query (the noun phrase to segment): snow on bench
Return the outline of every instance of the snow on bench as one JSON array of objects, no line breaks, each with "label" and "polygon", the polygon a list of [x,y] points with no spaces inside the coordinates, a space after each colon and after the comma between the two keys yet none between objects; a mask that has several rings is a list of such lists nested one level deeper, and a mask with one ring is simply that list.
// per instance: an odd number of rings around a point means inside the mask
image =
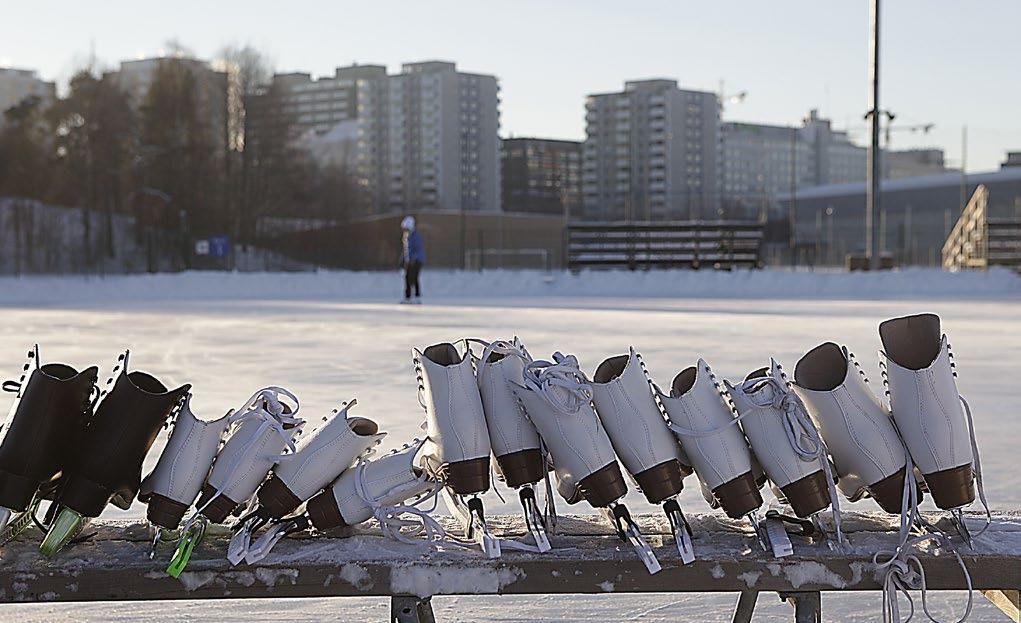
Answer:
[{"label": "snow on bench", "polygon": [[[619,540],[605,520],[596,516],[562,516],[550,538],[554,550],[544,555],[505,550],[502,559],[488,560],[480,552],[451,549],[435,551],[424,545],[409,545],[384,538],[374,523],[312,538],[303,534],[281,541],[267,558],[255,565],[230,566],[224,558],[229,533],[223,527],[212,527],[178,580],[164,573],[173,544],[162,543],[154,560],[148,560],[150,532],[146,524],[102,521],[86,529],[96,535],[49,560],[39,554],[40,533],[33,528],[0,551],[0,602],[355,596],[406,596],[394,599],[394,620],[429,620],[428,597],[441,594],[529,594],[626,592],[743,592],[734,620],[748,620],[756,593],[765,591],[817,597],[807,607],[818,613],[818,591],[880,589],[872,559],[875,552],[895,547],[897,518],[880,514],[845,513],[844,528],[852,545],[848,552],[833,551],[824,543],[793,536],[795,555],[779,560],[763,553],[747,524],[718,515],[689,515],[698,560],[682,566],[664,516],[642,515],[635,517],[662,564],[662,572],[650,576],[629,545]],[[997,512],[988,531],[976,539],[972,550],[960,548],[974,585],[1005,611],[1016,613],[1018,590],[1021,586],[1021,512]],[[961,590],[967,587],[954,556],[925,550],[920,554],[929,590]],[[489,521],[496,534],[511,536],[525,533],[519,517],[493,516]],[[974,532],[982,526],[981,515],[969,515],[967,521]],[[444,520],[447,528],[454,529],[453,521]]]}]

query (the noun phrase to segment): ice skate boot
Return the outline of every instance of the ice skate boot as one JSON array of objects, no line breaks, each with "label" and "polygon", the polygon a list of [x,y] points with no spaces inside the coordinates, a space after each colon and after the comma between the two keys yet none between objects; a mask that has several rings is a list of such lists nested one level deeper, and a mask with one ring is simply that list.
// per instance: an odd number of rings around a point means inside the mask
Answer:
[{"label": "ice skate boot", "polygon": [[[374,460],[363,461],[343,473],[340,478],[324,491],[310,500],[306,506],[308,520],[316,530],[325,531],[358,524],[375,517],[386,535],[397,540],[417,542],[423,537],[428,542],[438,541],[443,535],[443,529],[418,505],[429,500],[435,501],[436,495],[443,484],[430,478],[428,473],[415,465],[415,456],[423,442],[416,439],[402,447]],[[401,518],[405,514],[418,516],[417,522]],[[401,529],[413,525],[415,529],[409,534]]]},{"label": "ice skate boot", "polygon": [[229,417],[230,426],[227,441],[218,452],[208,479],[201,489],[197,506],[182,528],[182,532],[167,572],[177,578],[186,566],[194,548],[202,538],[207,523],[222,523],[249,502],[274,465],[291,457],[295,451],[294,438],[305,421],[297,416],[301,405],[293,393],[279,387],[267,387],[255,393],[237,411],[232,411]]},{"label": "ice skate boot", "polygon": [[836,545],[844,544],[840,521],[839,502],[836,495],[826,447],[800,399],[790,387],[780,364],[771,358],[769,367],[754,371],[742,382],[736,385],[723,381],[741,420],[741,426],[756,457],[778,493],[778,498],[787,501],[797,518],[811,518],[815,529],[834,546],[818,514],[832,506]]},{"label": "ice skate boot", "polygon": [[778,556],[789,555],[793,550],[782,526],[760,525],[756,512],[763,505],[753,464],[754,460],[737,422],[728,397],[705,360],[699,359],[696,366],[687,368],[675,376],[671,384],[670,395],[658,396],[670,420],[669,425],[692,463],[703,487],[703,492],[708,501],[715,500],[728,516],[734,519],[747,518],[753,526],[761,546]]},{"label": "ice skate boot", "polygon": [[627,486],[619,467],[609,438],[592,406],[592,388],[573,355],[565,356],[558,352],[553,354],[553,361],[535,361],[526,366],[521,384],[512,384],[512,389],[543,440],[552,458],[561,495],[571,504],[583,499],[602,512],[613,524],[621,539],[631,544],[651,574],[659,572],[660,564],[621,500],[627,494]]},{"label": "ice skate boot", "polygon": [[947,337],[941,331],[940,318],[932,313],[887,320],[879,328],[883,346],[881,366],[894,421],[914,464],[920,471],[930,494],[938,508],[950,511],[956,528],[970,545],[971,537],[964,523],[962,509],[974,501],[976,476],[980,477],[976,443],[970,413],[965,412],[966,403],[960,395],[956,385],[956,371]]},{"label": "ice skate boot", "polygon": [[208,421],[197,419],[191,408],[191,395],[189,394],[182,405],[166,445],[154,469],[143,481],[137,499],[147,505],[147,520],[156,527],[149,558],[154,558],[156,547],[165,533],[169,534],[177,530],[186,512],[198,495],[209,474],[214,458],[229,424],[229,413],[216,420]]},{"label": "ice skate boot", "polygon": [[523,412],[510,386],[511,381],[521,383],[525,365],[531,362],[531,357],[516,336],[512,341],[477,342],[485,346],[481,358],[476,361],[477,379],[491,444],[498,468],[508,486],[517,490],[523,508],[525,524],[539,552],[551,550],[546,531],[546,520],[540,511],[536,500],[535,485],[546,476],[548,469],[538,432]]},{"label": "ice skate boot", "polygon": [[793,386],[824,440],[837,471],[838,488],[852,503],[868,494],[888,513],[901,515],[906,473],[907,453],[886,408],[869,388],[864,373],[846,348],[827,342],[809,351],[796,365]]},{"label": "ice skate boot", "polygon": [[651,504],[662,504],[669,521],[681,559],[686,564],[694,560],[690,528],[678,504],[677,497],[683,488],[683,473],[678,459],[680,446],[668,427],[655,396],[641,356],[631,347],[628,354],[609,358],[598,366],[591,384],[594,404],[596,411],[618,457]]},{"label": "ice skate boot", "polygon": [[444,498],[450,510],[458,516],[464,526],[466,537],[478,543],[489,558],[500,557],[500,544],[487,527],[480,495],[490,489],[490,441],[481,397],[466,343],[463,354],[451,343],[439,343],[423,350],[413,349],[413,357],[419,383],[419,400],[426,412],[427,438],[417,459],[419,465],[435,479],[444,482]]},{"label": "ice skate boot", "polygon": [[338,479],[308,501],[302,514],[272,521],[270,528],[257,539],[252,548],[263,558],[284,536],[312,528],[320,533],[355,525],[374,518],[388,537],[404,542],[438,544],[445,541],[446,532],[429,514],[430,510],[424,510],[419,507],[432,500],[434,510],[442,483],[431,479],[426,471],[415,465],[415,458],[423,442],[415,438],[413,442],[374,460],[361,460],[354,466],[345,470]]},{"label": "ice skate boot", "polygon": [[3,384],[3,390],[17,393],[2,429],[3,438],[0,442],[0,546],[12,540],[29,525],[42,497],[41,488],[49,489],[65,468],[74,452],[85,424],[92,411],[92,399],[97,392],[96,384],[98,368],[91,367],[80,372],[63,363],[41,364],[37,345],[29,353],[20,381],[8,381]]},{"label": "ice skate boot", "polygon": [[111,388],[105,392],[86,428],[70,465],[60,483],[55,502],[60,509],[50,526],[40,548],[45,557],[54,555],[78,534],[90,518],[98,517],[109,502],[122,509],[128,509],[140,486],[142,464],[160,429],[184,402],[191,386],[187,384],[171,391],[153,375],[139,371],[129,371],[129,351],[124,352],[108,384]]},{"label": "ice skate boot", "polygon": [[276,465],[270,477],[257,490],[257,508],[237,523],[228,551],[228,561],[237,565],[242,559],[251,564],[263,558],[267,552],[251,547],[251,535],[273,520],[278,520],[296,511],[302,504],[321,491],[357,461],[365,456],[385,438],[385,433],[379,433],[378,425],[370,419],[349,416],[349,410],[358,403],[352,400],[322,419],[320,426],[305,436],[305,431],[297,432],[299,438],[294,455]]}]

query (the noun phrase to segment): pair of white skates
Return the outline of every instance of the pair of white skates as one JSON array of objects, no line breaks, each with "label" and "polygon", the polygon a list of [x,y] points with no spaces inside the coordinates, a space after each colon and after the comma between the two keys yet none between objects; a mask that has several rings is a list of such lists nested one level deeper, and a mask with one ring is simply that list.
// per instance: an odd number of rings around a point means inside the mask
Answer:
[{"label": "pair of white skates", "polygon": [[287,390],[269,386],[254,394],[242,407],[215,421],[201,421],[191,412],[190,399],[183,405],[167,444],[153,472],[143,481],[138,498],[148,504],[147,517],[157,528],[153,543],[153,553],[164,531],[176,531],[194,501],[193,514],[184,522],[168,572],[176,577],[184,569],[208,522],[221,523],[246,507],[250,513],[238,522],[227,554],[233,564],[246,560],[253,562],[261,558],[283,534],[272,530],[253,545],[250,538],[260,527],[291,514],[383,440],[374,421],[347,414],[356,401],[344,404],[305,436],[297,398]]},{"label": "pair of white skates", "polygon": [[852,501],[869,494],[888,513],[904,513],[912,511],[904,506],[911,496],[917,498],[923,484],[939,508],[951,512],[953,523],[966,542],[971,539],[961,511],[976,499],[976,481],[981,491],[981,469],[969,407],[957,390],[955,366],[947,337],[941,332],[939,317],[930,313],[887,320],[878,327],[883,346],[880,363],[889,404],[885,404],[870,389],[865,375],[847,348],[826,342],[806,354],[796,366],[794,387],[826,440],[840,479],[839,487]]}]

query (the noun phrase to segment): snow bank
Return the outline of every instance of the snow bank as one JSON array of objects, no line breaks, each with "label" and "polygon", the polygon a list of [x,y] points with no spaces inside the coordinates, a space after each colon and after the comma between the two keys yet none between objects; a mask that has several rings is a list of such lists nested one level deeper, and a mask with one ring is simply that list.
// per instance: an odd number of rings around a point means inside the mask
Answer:
[{"label": "snow bank", "polygon": [[[1008,269],[954,273],[924,267],[877,273],[816,272],[783,270],[604,272],[581,273],[501,270],[484,272],[427,271],[422,278],[426,301],[503,298],[564,297],[619,297],[689,299],[838,299],[1021,298],[1021,277]],[[340,272],[252,273],[196,272],[169,274],[92,277],[72,276],[16,278],[0,277],[0,305],[68,304],[120,301],[198,300],[266,300],[395,301],[400,295],[403,280],[392,272]]]}]

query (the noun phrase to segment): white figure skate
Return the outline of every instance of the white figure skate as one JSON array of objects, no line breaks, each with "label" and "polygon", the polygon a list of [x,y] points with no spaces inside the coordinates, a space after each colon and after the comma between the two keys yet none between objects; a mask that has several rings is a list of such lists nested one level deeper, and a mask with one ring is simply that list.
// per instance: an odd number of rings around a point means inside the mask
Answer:
[{"label": "white figure skate", "polygon": [[142,482],[138,496],[139,501],[147,504],[147,518],[156,528],[149,556],[152,560],[164,530],[172,531],[177,529],[187,510],[195,500],[209,475],[213,461],[230,421],[230,412],[217,420],[209,421],[199,420],[191,409],[191,394],[187,395],[177,417],[167,443],[154,469]]},{"label": "white figure skate", "polygon": [[662,568],[621,500],[627,492],[627,487],[617,463],[612,444],[591,404],[592,389],[579,367],[577,358],[556,352],[552,361],[534,361],[525,368],[522,385],[513,384],[512,388],[532,423],[536,426],[552,458],[561,495],[571,504],[584,499],[592,506],[601,510],[615,526],[619,536],[633,546],[650,573],[656,573]]},{"label": "white figure skate", "polygon": [[538,432],[524,413],[510,386],[511,382],[522,382],[525,365],[533,360],[516,336],[512,341],[495,341],[490,343],[472,339],[485,347],[481,357],[476,361],[477,379],[493,453],[500,473],[508,486],[517,490],[523,508],[525,524],[539,551],[545,552],[551,549],[546,532],[546,520],[538,508],[534,486],[548,474],[547,462]]},{"label": "white figure skate", "polygon": [[951,512],[953,522],[963,538],[970,544],[971,537],[964,523],[962,509],[975,501],[974,481],[982,476],[970,413],[956,386],[956,371],[947,337],[941,331],[940,318],[932,313],[887,320],[879,325],[883,346],[881,366],[894,420],[915,465],[920,471],[930,494],[938,507]]},{"label": "white figure skate", "polygon": [[451,343],[439,343],[423,350],[413,349],[413,355],[419,386],[419,400],[426,412],[427,438],[417,458],[418,464],[435,479],[444,483],[444,498],[451,511],[461,519],[467,538],[478,542],[488,557],[500,557],[500,541],[491,535],[486,524],[482,502],[479,496],[490,488],[490,441],[482,401],[466,343],[463,354]]},{"label": "white figure skate", "polygon": [[228,439],[217,455],[207,482],[202,488],[195,511],[183,527],[176,551],[167,570],[174,577],[178,577],[187,564],[194,547],[201,538],[208,522],[221,523],[250,500],[269,472],[278,461],[287,459],[295,450],[293,438],[304,423],[298,416],[299,402],[293,394],[279,387],[267,387],[254,394],[240,409],[229,416],[231,427]]},{"label": "white figure skate", "polygon": [[703,486],[703,493],[709,501],[715,500],[728,516],[734,519],[745,517],[750,521],[764,550],[774,552],[777,556],[788,555],[792,550],[782,524],[761,526],[756,513],[762,504],[751,452],[739,427],[727,395],[709,366],[703,359],[699,359],[696,366],[687,368],[675,376],[671,384],[670,395],[659,395],[670,421],[669,425],[692,463]]},{"label": "white figure skate", "polygon": [[251,564],[261,559],[267,553],[251,547],[251,536],[262,527],[296,511],[300,505],[322,490],[356,462],[367,455],[385,437],[385,433],[379,433],[377,424],[370,419],[349,416],[349,410],[358,403],[352,400],[322,419],[321,424],[306,437],[301,429],[297,434],[299,438],[294,455],[276,465],[270,477],[262,484],[257,493],[258,506],[235,525],[228,553],[228,560],[236,565],[243,559]]},{"label": "white figure skate", "polygon": [[844,544],[840,521],[839,504],[835,491],[826,447],[801,401],[790,387],[780,364],[771,358],[769,367],[754,371],[742,382],[735,385],[724,381],[740,419],[742,428],[756,457],[779,494],[778,498],[786,501],[791,507],[795,516],[802,519],[810,517],[817,531],[829,540],[828,533],[818,515],[828,507],[832,507],[837,544]]},{"label": "white figure skate", "polygon": [[907,453],[886,408],[869,388],[864,373],[846,348],[827,342],[809,351],[796,365],[793,388],[801,399],[827,446],[837,471],[839,489],[852,503],[868,494],[888,513],[901,514],[906,472]]},{"label": "white figure skate", "polygon": [[444,529],[421,506],[430,500],[434,509],[439,491],[443,485],[429,477],[428,473],[415,465],[415,457],[423,442],[416,439],[402,447],[374,460],[361,460],[354,466],[344,471],[338,479],[308,501],[303,514],[275,520],[271,528],[261,535],[251,548],[256,560],[264,558],[278,541],[286,535],[312,528],[320,532],[353,526],[374,518],[388,537],[407,543],[447,543]]},{"label": "white figure skate", "polygon": [[669,521],[681,559],[686,565],[695,559],[691,538],[691,531],[677,501],[677,497],[683,488],[683,473],[679,459],[679,445],[668,427],[653,392],[650,381],[640,355],[631,347],[628,354],[609,358],[598,366],[591,384],[595,408],[617,455],[650,503],[662,504]]}]

